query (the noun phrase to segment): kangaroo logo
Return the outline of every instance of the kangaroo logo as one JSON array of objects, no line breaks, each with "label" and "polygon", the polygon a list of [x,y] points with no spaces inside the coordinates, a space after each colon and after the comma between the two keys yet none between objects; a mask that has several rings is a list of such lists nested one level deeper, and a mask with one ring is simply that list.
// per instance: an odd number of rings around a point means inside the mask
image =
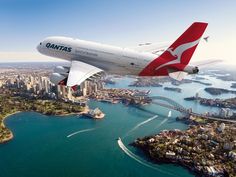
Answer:
[{"label": "kangaroo logo", "polygon": [[179,46],[173,50],[173,48],[169,48],[165,51],[170,52],[170,54],[174,57],[176,57],[176,59],[163,64],[159,66],[155,69],[156,71],[165,66],[172,64],[179,64],[181,63],[181,59],[183,52],[184,52],[189,49],[193,47],[199,43],[200,39],[200,38],[196,40],[195,41],[183,44]]}]

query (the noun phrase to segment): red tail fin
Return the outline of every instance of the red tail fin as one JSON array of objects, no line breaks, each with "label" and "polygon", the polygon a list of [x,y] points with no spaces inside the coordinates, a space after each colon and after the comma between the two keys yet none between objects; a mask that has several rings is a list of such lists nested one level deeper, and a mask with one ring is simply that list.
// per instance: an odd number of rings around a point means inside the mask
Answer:
[{"label": "red tail fin", "polygon": [[165,51],[162,55],[155,59],[150,63],[141,71],[139,75],[142,76],[163,76],[168,75],[168,70],[182,71],[189,62],[200,40],[200,39],[204,32],[207,26],[207,23],[199,22],[195,22]]}]

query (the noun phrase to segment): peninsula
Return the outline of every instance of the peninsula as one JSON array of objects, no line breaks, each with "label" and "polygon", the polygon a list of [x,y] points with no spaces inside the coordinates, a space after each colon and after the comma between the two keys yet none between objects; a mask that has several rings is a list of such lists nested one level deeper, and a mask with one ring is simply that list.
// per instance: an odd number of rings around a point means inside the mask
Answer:
[{"label": "peninsula", "polygon": [[212,95],[218,95],[230,93],[232,94],[236,94],[236,91],[232,90],[225,89],[219,88],[210,87],[203,89],[208,93]]},{"label": "peninsula", "polygon": [[171,84],[174,85],[178,86],[182,84],[196,83],[208,86],[213,85],[211,83],[203,82],[198,79],[197,80],[189,79],[184,79],[180,81],[174,80],[172,78]]},{"label": "peninsula", "polygon": [[191,97],[184,98],[184,100],[189,101],[200,101],[198,102],[202,105],[214,107],[225,108],[236,109],[236,97],[227,99],[211,99],[199,97],[193,97],[195,96]]},{"label": "peninsula", "polygon": [[172,91],[180,93],[181,92],[181,88],[173,87],[164,87],[164,90]]},{"label": "peninsula", "polygon": [[184,131],[176,130],[165,130],[158,134],[157,135],[149,136],[142,138],[138,138],[132,145],[139,148],[144,151],[151,160],[156,163],[170,163],[179,164],[187,168],[191,171],[204,176],[235,176],[236,172],[235,166],[236,156],[236,128],[235,124],[226,124],[218,122],[211,122],[204,124],[191,126],[188,130]]}]

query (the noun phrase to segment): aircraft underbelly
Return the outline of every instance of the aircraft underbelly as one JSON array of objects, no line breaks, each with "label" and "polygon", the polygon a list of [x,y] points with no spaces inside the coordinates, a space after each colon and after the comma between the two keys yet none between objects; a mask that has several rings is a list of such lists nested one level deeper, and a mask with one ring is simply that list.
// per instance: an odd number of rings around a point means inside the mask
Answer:
[{"label": "aircraft underbelly", "polygon": [[[73,56],[72,60],[76,60],[92,65],[101,69],[105,71],[110,74],[114,74],[133,75],[138,75],[141,71],[145,65],[146,64],[141,64],[139,61],[139,65],[135,64],[134,61],[130,61],[130,59],[128,59],[121,57],[106,58],[92,57],[77,55],[75,56]],[[137,61],[136,62],[137,64]]]}]

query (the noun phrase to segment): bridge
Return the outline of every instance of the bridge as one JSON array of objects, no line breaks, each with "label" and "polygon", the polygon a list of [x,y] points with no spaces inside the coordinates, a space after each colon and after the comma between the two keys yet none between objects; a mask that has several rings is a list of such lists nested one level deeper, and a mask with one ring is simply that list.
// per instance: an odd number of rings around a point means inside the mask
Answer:
[{"label": "bridge", "polygon": [[[175,110],[185,115],[189,115],[201,117],[206,119],[222,121],[234,123],[236,123],[236,120],[228,119],[223,119],[214,117],[201,114],[197,113],[195,113],[184,107],[178,103],[171,99],[166,97],[160,96],[152,96],[154,97],[149,97],[153,100],[152,103],[160,106],[165,107],[170,109]],[[160,100],[160,101],[154,101],[156,100]],[[167,103],[162,103],[164,102],[163,101],[165,102]],[[162,101],[163,102],[159,102],[161,101]]]},{"label": "bridge", "polygon": [[[165,107],[170,109],[175,110],[184,114],[189,114],[189,110],[185,108],[181,105],[173,100],[169,98],[161,96],[152,96],[154,97],[149,97],[153,100],[152,103],[160,106]],[[161,102],[157,101],[153,101],[156,100],[160,100],[166,102],[166,103]],[[167,103],[169,104],[166,104]]]}]

